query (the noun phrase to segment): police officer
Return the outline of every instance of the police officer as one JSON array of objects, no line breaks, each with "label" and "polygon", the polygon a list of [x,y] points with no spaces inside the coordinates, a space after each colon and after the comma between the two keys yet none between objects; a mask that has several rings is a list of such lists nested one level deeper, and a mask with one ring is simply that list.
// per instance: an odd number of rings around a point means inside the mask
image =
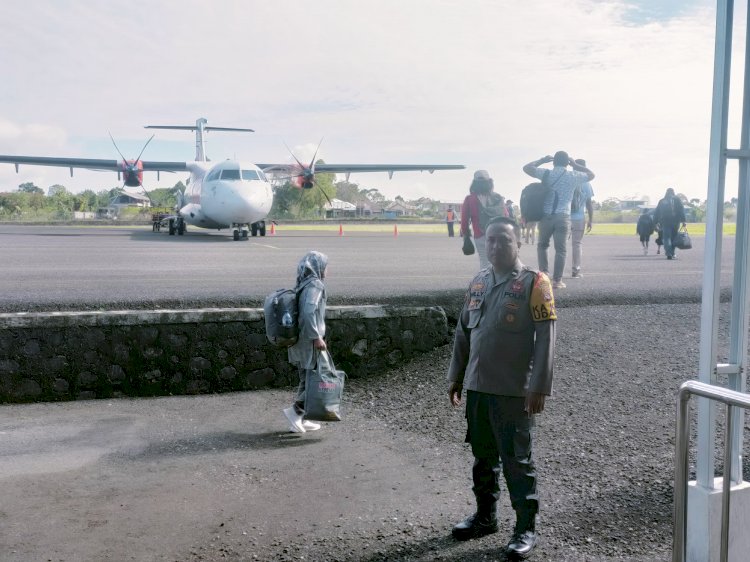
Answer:
[{"label": "police officer", "polygon": [[509,556],[523,559],[529,556],[537,541],[535,522],[538,506],[535,469],[532,457],[532,429],[534,416],[543,410],[546,398],[552,391],[556,314],[551,283],[546,274],[529,269],[519,261],[520,228],[511,218],[499,217],[492,220],[486,232],[487,254],[492,267],[482,270],[471,282],[458,324],[448,376],[450,401],[453,406],[459,406],[463,388],[467,390],[466,400],[467,436],[474,456],[473,479],[477,511],[453,528],[452,535],[460,541],[497,532],[496,505],[499,495],[499,474],[501,465],[516,518],[514,533],[506,548]]}]

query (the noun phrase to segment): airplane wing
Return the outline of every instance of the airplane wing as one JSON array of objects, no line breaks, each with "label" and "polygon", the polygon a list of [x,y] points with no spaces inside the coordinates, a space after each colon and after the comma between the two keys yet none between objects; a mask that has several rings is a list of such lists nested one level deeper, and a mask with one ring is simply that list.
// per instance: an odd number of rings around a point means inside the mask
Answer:
[{"label": "airplane wing", "polygon": [[[341,173],[372,172],[383,171],[391,173],[398,171],[427,171],[431,173],[437,170],[450,170],[465,169],[465,165],[424,164],[328,164],[321,163],[315,165],[314,169],[315,173]],[[267,173],[291,173],[299,170],[299,166],[287,163],[283,164],[272,164],[258,163],[257,166]]]},{"label": "airplane wing", "polygon": [[[118,160],[100,159],[54,157],[21,156],[13,155],[0,155],[0,163],[6,163],[15,164],[17,170],[20,165],[31,165],[70,168],[72,175],[72,170],[76,168],[92,170],[98,170],[123,171],[123,162]],[[165,162],[147,161],[141,160],[142,169],[146,171],[156,171],[175,172],[188,170],[187,162]]]}]

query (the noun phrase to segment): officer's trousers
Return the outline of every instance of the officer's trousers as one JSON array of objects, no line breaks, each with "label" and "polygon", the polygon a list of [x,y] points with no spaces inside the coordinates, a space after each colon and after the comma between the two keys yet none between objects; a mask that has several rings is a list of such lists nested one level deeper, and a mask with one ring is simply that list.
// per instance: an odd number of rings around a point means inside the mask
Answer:
[{"label": "officer's trousers", "polygon": [[533,416],[529,416],[524,410],[525,399],[521,397],[508,397],[467,390],[466,405],[466,414],[468,425],[466,440],[471,446],[475,460],[473,470],[473,490],[480,510],[488,506],[493,506],[499,497],[499,476],[501,465],[513,508],[518,514],[535,515],[538,510],[538,500],[535,468],[532,458],[532,438]]}]

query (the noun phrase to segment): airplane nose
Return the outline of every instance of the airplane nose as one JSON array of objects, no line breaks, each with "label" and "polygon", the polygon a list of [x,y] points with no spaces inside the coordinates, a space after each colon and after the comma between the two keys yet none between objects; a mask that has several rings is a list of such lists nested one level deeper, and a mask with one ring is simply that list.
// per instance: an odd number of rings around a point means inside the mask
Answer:
[{"label": "airplane nose", "polygon": [[270,209],[266,209],[262,192],[254,187],[250,182],[238,181],[227,182],[217,181],[209,187],[203,202],[203,208],[209,216],[221,217],[223,222],[232,224],[237,223],[241,224],[255,222],[264,218]]}]

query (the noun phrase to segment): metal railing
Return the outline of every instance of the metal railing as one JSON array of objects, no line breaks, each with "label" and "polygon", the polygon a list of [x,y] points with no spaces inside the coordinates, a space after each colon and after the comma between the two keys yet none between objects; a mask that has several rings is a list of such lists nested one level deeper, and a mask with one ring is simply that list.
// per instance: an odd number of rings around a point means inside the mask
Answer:
[{"label": "metal railing", "polygon": [[733,419],[735,406],[750,410],[750,395],[724,388],[696,381],[689,381],[682,384],[678,393],[676,433],[674,509],[673,562],[685,562],[686,557],[688,461],[689,425],[689,400],[692,395],[696,395],[727,404],[725,434],[724,467],[722,498],[720,562],[727,562],[728,558],[729,517],[730,503]]}]

